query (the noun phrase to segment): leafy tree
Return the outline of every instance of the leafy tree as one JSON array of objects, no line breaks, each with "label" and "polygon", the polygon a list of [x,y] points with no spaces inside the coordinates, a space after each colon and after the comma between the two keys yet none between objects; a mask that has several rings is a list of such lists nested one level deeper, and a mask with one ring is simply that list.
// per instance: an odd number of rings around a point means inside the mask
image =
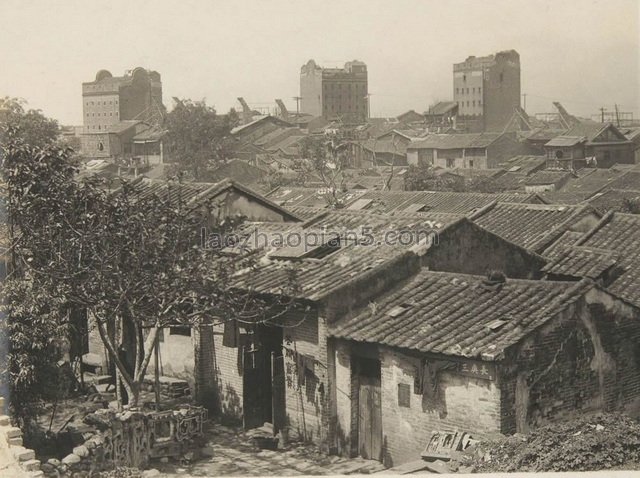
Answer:
[{"label": "leafy tree", "polygon": [[205,101],[196,101],[174,98],[175,106],[166,116],[164,126],[167,130],[166,141],[168,152],[176,163],[180,172],[188,172],[195,180],[201,180],[209,168],[217,163],[230,159],[232,152],[233,141],[230,135],[231,130],[238,124],[238,116],[233,108],[227,115],[218,115],[214,108],[207,105]]},{"label": "leafy tree", "polygon": [[0,99],[0,149],[3,149],[3,144],[6,142],[10,129],[14,137],[20,137],[27,144],[33,147],[44,147],[57,141],[60,133],[60,129],[57,121],[46,117],[42,114],[40,110],[30,109],[26,109],[26,101],[17,98],[5,97]]},{"label": "leafy tree", "polygon": [[299,182],[303,184],[307,182],[313,177],[319,178],[329,192],[326,196],[328,202],[331,207],[341,207],[340,192],[346,190],[346,184],[350,177],[347,171],[349,164],[349,143],[338,134],[332,134],[323,136],[308,136],[302,141],[300,151],[302,159],[295,164]]},{"label": "leafy tree", "polygon": [[[55,329],[68,325],[69,310],[88,309],[133,407],[138,404],[142,384],[161,328],[177,324],[196,325],[214,315],[253,324],[269,320],[286,309],[286,303],[260,299],[248,292],[230,289],[227,285],[235,270],[252,266],[253,255],[234,257],[221,256],[218,250],[200,247],[201,227],[206,224],[222,235],[234,223],[209,217],[208,212],[188,206],[179,183],[172,185],[172,195],[145,194],[133,183],[125,182],[115,194],[104,189],[96,177],[77,182],[72,178],[76,171],[67,151],[56,146],[39,149],[28,146],[17,136],[7,143],[4,173],[9,192],[9,215],[16,275],[5,283],[10,287],[19,287],[19,281],[27,281],[39,300],[25,312],[12,300],[6,308],[10,322],[19,323],[22,316],[33,315],[34,323]],[[14,351],[21,337],[11,335],[10,340]],[[283,292],[294,288],[294,284],[283,284]]]},{"label": "leafy tree", "polygon": [[428,190],[437,191],[458,191],[462,190],[461,181],[448,175],[438,175],[430,165],[419,165],[421,166],[410,165],[404,176],[404,188],[408,191],[424,191]]}]

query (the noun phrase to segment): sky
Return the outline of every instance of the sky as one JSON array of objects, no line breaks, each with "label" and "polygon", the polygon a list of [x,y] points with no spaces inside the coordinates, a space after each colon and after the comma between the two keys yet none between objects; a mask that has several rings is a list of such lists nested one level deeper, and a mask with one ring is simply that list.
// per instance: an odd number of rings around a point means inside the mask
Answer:
[{"label": "sky", "polygon": [[481,56],[512,48],[520,53],[522,93],[526,93],[526,110],[530,114],[554,111],[551,101],[560,101],[571,114],[589,117],[601,109],[631,111],[640,119],[640,0],[321,0],[257,0],[253,1],[183,0],[178,1],[116,0],[0,0],[0,59],[0,96],[23,97],[29,105],[67,125],[82,124],[81,83],[94,80],[97,70],[108,69],[115,77],[139,65],[162,74],[164,104],[171,109],[173,97],[204,100],[221,112],[240,107],[235,98],[242,96],[252,107],[275,107],[275,98],[280,98],[295,112],[295,96],[299,94],[299,68],[311,58],[324,67],[336,67],[356,58],[367,63],[372,116],[396,116],[410,109],[423,113],[432,102],[452,99],[452,65],[472,55]]}]

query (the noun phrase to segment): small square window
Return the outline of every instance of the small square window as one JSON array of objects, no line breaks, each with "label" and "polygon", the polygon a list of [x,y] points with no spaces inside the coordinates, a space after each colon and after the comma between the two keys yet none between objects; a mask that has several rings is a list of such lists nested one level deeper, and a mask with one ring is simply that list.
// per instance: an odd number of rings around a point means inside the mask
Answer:
[{"label": "small square window", "polygon": [[410,408],[411,385],[407,384],[398,383],[398,406],[401,407]]}]

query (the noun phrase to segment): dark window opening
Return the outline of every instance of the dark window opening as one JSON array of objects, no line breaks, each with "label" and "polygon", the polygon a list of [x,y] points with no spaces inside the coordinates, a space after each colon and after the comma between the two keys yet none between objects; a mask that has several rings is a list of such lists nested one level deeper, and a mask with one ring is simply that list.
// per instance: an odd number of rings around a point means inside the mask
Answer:
[{"label": "dark window opening", "polygon": [[410,408],[410,404],[411,388],[409,384],[398,384],[398,406],[401,407]]},{"label": "dark window opening", "polygon": [[180,325],[182,326],[174,326],[170,327],[170,331],[169,335],[191,336],[191,327],[187,325],[186,326]]}]

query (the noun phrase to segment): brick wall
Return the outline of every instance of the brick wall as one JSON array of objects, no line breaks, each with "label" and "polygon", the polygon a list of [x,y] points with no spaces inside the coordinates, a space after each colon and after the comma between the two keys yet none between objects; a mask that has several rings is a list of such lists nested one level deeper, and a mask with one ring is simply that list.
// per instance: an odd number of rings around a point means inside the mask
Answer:
[{"label": "brick wall", "polygon": [[490,270],[502,270],[507,277],[535,279],[541,276],[540,270],[544,264],[544,260],[515,245],[508,242],[470,222],[465,222],[446,230],[440,234],[437,246],[432,248],[426,256],[426,263],[431,270],[449,272],[484,275]]},{"label": "brick wall", "polygon": [[239,348],[226,347],[222,345],[223,333],[224,328],[222,324],[202,325],[194,329],[194,358],[195,392],[197,403],[218,414],[225,420],[237,423],[242,420],[243,406],[243,379],[239,366],[238,356],[240,352]]},{"label": "brick wall", "polygon": [[[435,430],[459,430],[471,432],[477,437],[499,431],[500,392],[495,382],[462,376],[447,372],[441,372],[439,384],[443,398],[443,404],[439,410],[431,410],[428,404],[424,404],[422,395],[415,394],[414,382],[419,363],[418,359],[384,347],[381,351],[383,451],[386,465],[396,465],[418,459],[426,444],[431,432]],[[411,387],[410,408],[400,407],[398,403],[398,384],[407,384]]]},{"label": "brick wall", "polygon": [[[496,382],[445,372],[440,373],[440,384],[442,404],[434,408],[433,404],[423,403],[423,396],[415,393],[415,376],[419,368],[420,357],[405,354],[395,349],[380,347],[379,356],[381,363],[381,383],[383,454],[385,465],[392,466],[419,459],[431,432],[438,430],[457,430],[468,431],[479,437],[497,432],[500,426],[500,390]],[[357,376],[352,369],[352,343],[337,339],[332,347],[335,358],[336,373],[335,378],[336,392],[333,396],[335,401],[333,409],[337,435],[335,441],[340,454],[347,455],[357,454],[358,387]],[[409,407],[401,407],[398,402],[398,384],[407,384],[411,390]]]},{"label": "brick wall", "polygon": [[314,316],[307,317],[300,325],[284,329],[284,346],[288,351],[315,358],[315,378],[307,376],[303,385],[298,383],[295,355],[285,352],[285,364],[286,384],[285,397],[289,436],[293,438],[308,440],[326,446],[329,428],[328,413],[328,399],[329,393],[328,372],[326,318]]},{"label": "brick wall", "polygon": [[502,391],[501,426],[503,434],[523,431],[551,421],[569,417],[580,412],[602,410],[638,410],[640,391],[640,325],[636,311],[602,291],[593,288],[586,297],[573,305],[561,315],[547,324],[509,353],[501,374]]}]

